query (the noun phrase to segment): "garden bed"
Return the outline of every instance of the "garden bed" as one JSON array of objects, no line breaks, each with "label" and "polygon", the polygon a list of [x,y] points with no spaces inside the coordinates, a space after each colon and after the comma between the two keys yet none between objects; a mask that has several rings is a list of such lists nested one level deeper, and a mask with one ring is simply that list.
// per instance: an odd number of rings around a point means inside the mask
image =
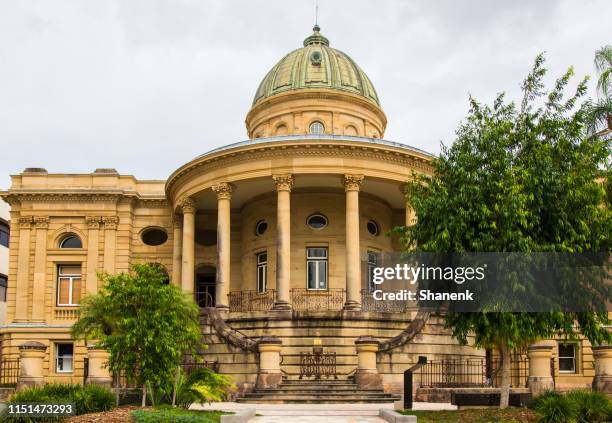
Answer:
[{"label": "garden bed", "polygon": [[450,411],[426,411],[404,410],[399,413],[410,415],[417,415],[419,423],[454,423],[458,422],[467,423],[531,423],[539,421],[536,415],[532,410],[524,408],[516,408],[512,407],[504,410],[496,409],[477,409]]}]

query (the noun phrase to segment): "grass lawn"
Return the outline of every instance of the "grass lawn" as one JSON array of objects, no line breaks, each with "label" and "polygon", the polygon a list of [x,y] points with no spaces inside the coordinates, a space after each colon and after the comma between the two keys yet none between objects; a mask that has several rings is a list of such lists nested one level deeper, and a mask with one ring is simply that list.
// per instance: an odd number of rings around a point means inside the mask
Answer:
[{"label": "grass lawn", "polygon": [[529,423],[536,422],[538,419],[533,411],[525,408],[516,408],[512,407],[504,410],[494,409],[475,409],[452,411],[421,411],[407,410],[401,411],[401,413],[411,415],[417,415],[419,423],[454,423],[458,422],[465,423]]},{"label": "grass lawn", "polygon": [[181,423],[219,423],[221,415],[233,413],[217,411],[209,411],[187,410],[179,408],[165,408],[141,409],[133,410],[131,413],[136,423],[178,422]]}]

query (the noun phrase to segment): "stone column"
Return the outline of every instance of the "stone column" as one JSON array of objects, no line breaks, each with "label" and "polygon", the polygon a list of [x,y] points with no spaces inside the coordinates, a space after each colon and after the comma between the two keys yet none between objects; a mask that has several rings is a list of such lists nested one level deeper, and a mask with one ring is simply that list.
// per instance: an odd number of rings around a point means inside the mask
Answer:
[{"label": "stone column", "polygon": [[15,321],[27,321],[29,274],[30,269],[29,265],[30,259],[30,235],[33,218],[32,216],[23,216],[19,218],[19,236],[16,286]]},{"label": "stone column", "polygon": [[39,342],[31,341],[32,342],[27,342],[19,346],[20,356],[20,374],[17,388],[20,389],[44,384],[43,373],[43,362],[47,346]]},{"label": "stone column", "polygon": [[280,353],[282,345],[282,342],[279,338],[271,336],[263,336],[258,344],[259,354],[259,372],[257,378],[256,386],[259,388],[275,388],[282,383],[282,375],[280,367]]},{"label": "stone column", "polygon": [[231,248],[231,230],[230,217],[231,211],[230,206],[231,194],[233,189],[231,185],[227,183],[221,183],[211,187],[217,196],[218,204],[217,233],[217,264],[216,287],[216,296],[215,300],[216,308],[228,310],[228,296],[230,288]]},{"label": "stone column", "polygon": [[[406,227],[413,226],[416,222],[416,214],[411,204],[408,200],[409,199],[404,199],[406,200],[405,205],[405,225]],[[406,197],[407,188],[407,184],[400,187],[401,192],[403,193],[404,197]]]},{"label": "stone column", "polygon": [[104,270],[106,273],[113,274],[115,270],[116,242],[116,236],[117,226],[119,222],[119,218],[116,216],[106,216],[102,218],[104,226]]},{"label": "stone column", "polygon": [[97,293],[98,287],[97,271],[99,255],[99,234],[100,224],[102,220],[100,217],[89,216],[85,218],[88,228],[87,259],[86,289],[86,293],[89,295]]},{"label": "stone column", "polygon": [[195,204],[191,198],[186,198],[181,202],[180,206],[183,212],[183,224],[182,247],[182,263],[181,274],[182,282],[181,284],[183,292],[192,295],[194,291],[195,259],[195,213],[196,211]]},{"label": "stone column", "polygon": [[174,216],[173,221],[173,254],[172,277],[172,284],[181,287],[181,277],[182,255],[182,218],[179,216]]},{"label": "stone column", "polygon": [[45,306],[44,302],[46,270],[47,248],[47,236],[49,221],[48,217],[37,216],[34,219],[36,230],[35,242],[34,275],[32,295],[32,320],[41,322],[45,320],[44,311],[45,313]]},{"label": "stone column", "polygon": [[89,370],[86,382],[88,383],[101,385],[110,387],[112,383],[112,376],[107,366],[109,357],[109,353],[104,349],[96,345],[87,345]]},{"label": "stone column", "polygon": [[277,227],[276,272],[276,300],[272,310],[283,311],[291,310],[290,293],[291,248],[290,225],[290,195],[293,184],[293,175],[288,174],[272,176],[276,184],[277,194]]},{"label": "stone column", "polygon": [[612,346],[608,345],[603,346],[593,347],[593,355],[595,363],[595,377],[592,384],[593,390],[600,391],[608,394],[612,394]]},{"label": "stone column", "polygon": [[360,236],[359,193],[360,185],[363,180],[363,175],[347,175],[344,175],[344,183],[346,195],[346,258],[345,262],[346,284],[346,301],[344,307],[345,310],[361,310],[361,300],[360,296],[361,280],[360,241]]},{"label": "stone column", "polygon": [[554,382],[551,370],[551,362],[553,346],[546,344],[533,344],[528,347],[529,370],[528,385],[533,397],[539,396],[539,395],[548,390],[554,390]]},{"label": "stone column", "polygon": [[367,336],[360,336],[355,342],[358,359],[358,367],[355,376],[355,381],[360,389],[382,389],[383,385],[382,378],[378,372],[377,367],[377,359],[376,355],[379,348],[379,341],[373,337]]}]

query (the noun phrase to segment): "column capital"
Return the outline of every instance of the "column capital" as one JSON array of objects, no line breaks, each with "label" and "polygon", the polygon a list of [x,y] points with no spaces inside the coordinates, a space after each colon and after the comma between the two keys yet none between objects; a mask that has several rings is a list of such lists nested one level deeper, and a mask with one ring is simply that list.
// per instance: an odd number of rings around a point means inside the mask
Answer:
[{"label": "column capital", "polygon": [[233,191],[234,187],[231,184],[224,182],[220,183],[219,183],[212,186],[212,190],[216,193],[217,197],[218,200],[225,199],[231,199],[231,195]]},{"label": "column capital", "polygon": [[34,223],[36,228],[39,229],[48,229],[49,223],[49,217],[43,216],[36,216],[34,219]]},{"label": "column capital", "polygon": [[116,216],[104,216],[106,217],[102,217],[102,221],[104,224],[105,229],[109,229],[114,230],[117,228],[117,224],[119,223],[119,218]]},{"label": "column capital", "polygon": [[272,177],[276,185],[277,191],[291,191],[293,186],[294,180],[294,178],[292,174],[285,174],[281,175],[273,175]]},{"label": "column capital", "polygon": [[345,191],[359,191],[360,187],[361,184],[364,178],[364,176],[363,175],[351,174],[345,174],[343,178],[343,182],[345,187]]},{"label": "column capital", "polygon": [[102,218],[98,216],[87,216],[85,220],[89,229],[99,229],[102,221]]},{"label": "column capital", "polygon": [[20,228],[23,229],[30,229],[33,223],[33,217],[31,216],[23,216],[18,218],[20,219],[18,220]]},{"label": "column capital", "polygon": [[183,213],[195,213],[196,210],[195,203],[190,197],[186,197],[188,198],[185,198],[179,202],[179,207],[182,209]]}]

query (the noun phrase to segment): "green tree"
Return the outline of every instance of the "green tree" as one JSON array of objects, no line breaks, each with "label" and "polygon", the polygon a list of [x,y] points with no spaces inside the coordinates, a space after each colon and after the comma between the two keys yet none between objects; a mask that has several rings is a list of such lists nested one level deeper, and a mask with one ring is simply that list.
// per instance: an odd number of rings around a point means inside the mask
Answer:
[{"label": "green tree", "polygon": [[84,298],[81,308],[80,319],[73,325],[72,330],[74,338],[94,339],[110,353],[109,368],[115,375],[123,371],[128,379],[136,382],[143,390],[142,402],[144,407],[146,400],[146,386],[157,387],[172,379],[185,353],[189,351],[194,352],[200,345],[201,338],[198,317],[198,309],[194,302],[182,293],[178,287],[164,283],[167,277],[157,264],[134,264],[131,272],[114,275],[103,274],[104,287],[97,294]]},{"label": "green tree", "polygon": [[[587,134],[588,106],[582,99],[586,92],[586,79],[579,83],[575,92],[565,100],[564,94],[573,71],[569,69],[548,92],[542,81],[546,72],[543,55],[538,55],[532,70],[522,85],[523,99],[519,106],[506,101],[503,94],[498,95],[492,106],[481,104],[471,97],[469,114],[457,131],[455,140],[451,147],[443,147],[441,155],[435,161],[435,177],[416,177],[409,185],[407,195],[417,215],[417,224],[401,230],[406,248],[424,252],[609,252],[611,244],[612,224],[610,207],[603,207],[606,195],[601,179],[601,169],[610,155],[610,142]],[[521,349],[538,340],[556,335],[576,336],[575,323],[594,345],[611,339],[610,333],[601,326],[609,322],[606,312],[566,313],[518,313],[493,311],[476,313],[450,313],[445,316],[446,323],[460,343],[466,344],[472,334],[477,347],[498,349],[502,357],[501,374],[502,394],[501,407],[507,407],[509,395],[511,350]],[[518,279],[514,288],[528,290],[527,282]]]}]

